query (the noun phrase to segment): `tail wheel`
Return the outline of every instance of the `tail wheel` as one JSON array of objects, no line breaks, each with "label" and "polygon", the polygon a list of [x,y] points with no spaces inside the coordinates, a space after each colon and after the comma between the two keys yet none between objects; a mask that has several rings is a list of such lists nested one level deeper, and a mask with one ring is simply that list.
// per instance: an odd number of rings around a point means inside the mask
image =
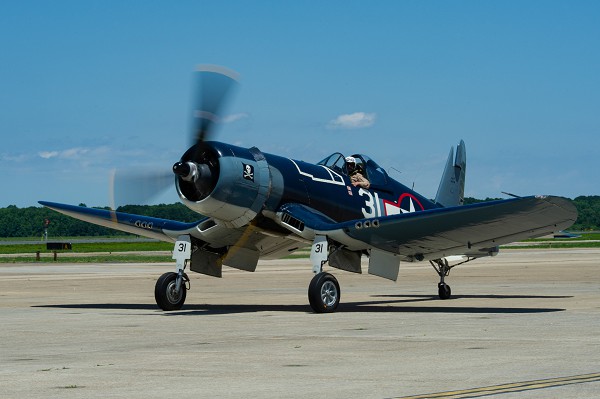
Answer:
[{"label": "tail wheel", "polygon": [[444,283],[439,283],[438,286],[438,292],[439,298],[443,300],[448,299],[451,297],[451,290],[450,286]]},{"label": "tail wheel", "polygon": [[187,288],[184,281],[182,281],[179,291],[177,291],[176,283],[177,277],[177,273],[171,272],[166,272],[157,281],[155,287],[155,299],[158,306],[163,310],[168,311],[181,309],[185,301]]},{"label": "tail wheel", "polygon": [[339,304],[340,298],[340,287],[338,282],[334,276],[326,272],[322,272],[313,277],[308,288],[308,298],[312,309],[317,313],[330,313],[335,311]]}]

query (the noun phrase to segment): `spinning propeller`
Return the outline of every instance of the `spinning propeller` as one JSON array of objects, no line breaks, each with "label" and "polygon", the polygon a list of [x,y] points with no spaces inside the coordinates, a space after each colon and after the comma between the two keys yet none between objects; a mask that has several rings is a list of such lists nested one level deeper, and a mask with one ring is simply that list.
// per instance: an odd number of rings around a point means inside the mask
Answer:
[{"label": "spinning propeller", "polygon": [[192,101],[191,148],[182,156],[181,160],[173,165],[172,171],[128,170],[113,170],[110,177],[109,196],[110,205],[113,210],[122,205],[145,203],[162,193],[174,183],[173,173],[196,191],[197,200],[210,193],[215,172],[214,160],[202,150],[202,143],[215,136],[218,126],[222,122],[228,98],[238,84],[239,75],[235,72],[220,66],[210,65],[200,65],[195,73],[194,82],[195,91]]}]

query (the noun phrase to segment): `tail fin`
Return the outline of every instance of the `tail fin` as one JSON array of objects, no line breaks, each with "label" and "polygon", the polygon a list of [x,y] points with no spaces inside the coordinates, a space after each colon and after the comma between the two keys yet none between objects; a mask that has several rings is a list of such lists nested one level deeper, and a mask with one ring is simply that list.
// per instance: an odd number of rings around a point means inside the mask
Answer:
[{"label": "tail fin", "polygon": [[447,207],[463,205],[464,199],[464,189],[466,169],[466,153],[465,144],[462,139],[456,149],[456,157],[454,157],[454,147],[451,148],[447,163],[442,176],[438,190],[436,195],[435,202],[444,207]]}]

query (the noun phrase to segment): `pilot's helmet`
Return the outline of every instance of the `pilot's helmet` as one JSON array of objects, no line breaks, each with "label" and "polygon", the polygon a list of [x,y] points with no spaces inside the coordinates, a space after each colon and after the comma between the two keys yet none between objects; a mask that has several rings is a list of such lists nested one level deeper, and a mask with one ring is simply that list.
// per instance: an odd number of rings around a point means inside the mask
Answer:
[{"label": "pilot's helmet", "polygon": [[353,157],[351,156],[349,156],[345,158],[346,163],[352,163],[356,164],[356,159]]}]

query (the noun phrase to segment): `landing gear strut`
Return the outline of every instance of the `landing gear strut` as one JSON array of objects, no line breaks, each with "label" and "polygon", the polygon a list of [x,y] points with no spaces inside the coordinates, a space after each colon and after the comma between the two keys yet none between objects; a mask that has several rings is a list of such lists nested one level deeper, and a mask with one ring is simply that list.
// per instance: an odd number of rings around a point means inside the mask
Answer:
[{"label": "landing gear strut", "polygon": [[459,263],[452,265],[450,265],[447,258],[444,258],[432,260],[429,261],[432,266],[436,271],[440,277],[440,281],[438,284],[438,292],[439,298],[444,300],[451,298],[451,291],[450,286],[446,284],[444,280],[449,274],[451,269],[462,264],[469,262],[475,258],[466,257],[466,259]]},{"label": "landing gear strut", "polygon": [[439,298],[443,300],[451,298],[451,290],[450,286],[445,283],[444,278],[449,275],[450,271],[454,266],[450,266],[447,259],[437,259],[435,260],[430,260],[430,263],[436,271],[440,277],[440,281],[438,284],[438,292]]},{"label": "landing gear strut", "polygon": [[187,263],[191,256],[191,240],[189,235],[179,236],[175,244],[172,258],[176,260],[176,272],[168,272],[163,274],[157,281],[155,287],[155,299],[158,306],[163,310],[168,311],[181,309],[186,299],[186,292],[189,288],[189,279],[187,275],[184,271]]},{"label": "landing gear strut", "polygon": [[327,237],[323,236],[316,236],[312,246],[310,258],[313,266],[313,272],[316,274],[311,281],[308,288],[308,297],[310,305],[315,313],[330,313],[335,311],[339,304],[340,300],[340,287],[336,278],[331,274],[323,271],[323,267],[328,261],[329,257],[329,253]]}]

